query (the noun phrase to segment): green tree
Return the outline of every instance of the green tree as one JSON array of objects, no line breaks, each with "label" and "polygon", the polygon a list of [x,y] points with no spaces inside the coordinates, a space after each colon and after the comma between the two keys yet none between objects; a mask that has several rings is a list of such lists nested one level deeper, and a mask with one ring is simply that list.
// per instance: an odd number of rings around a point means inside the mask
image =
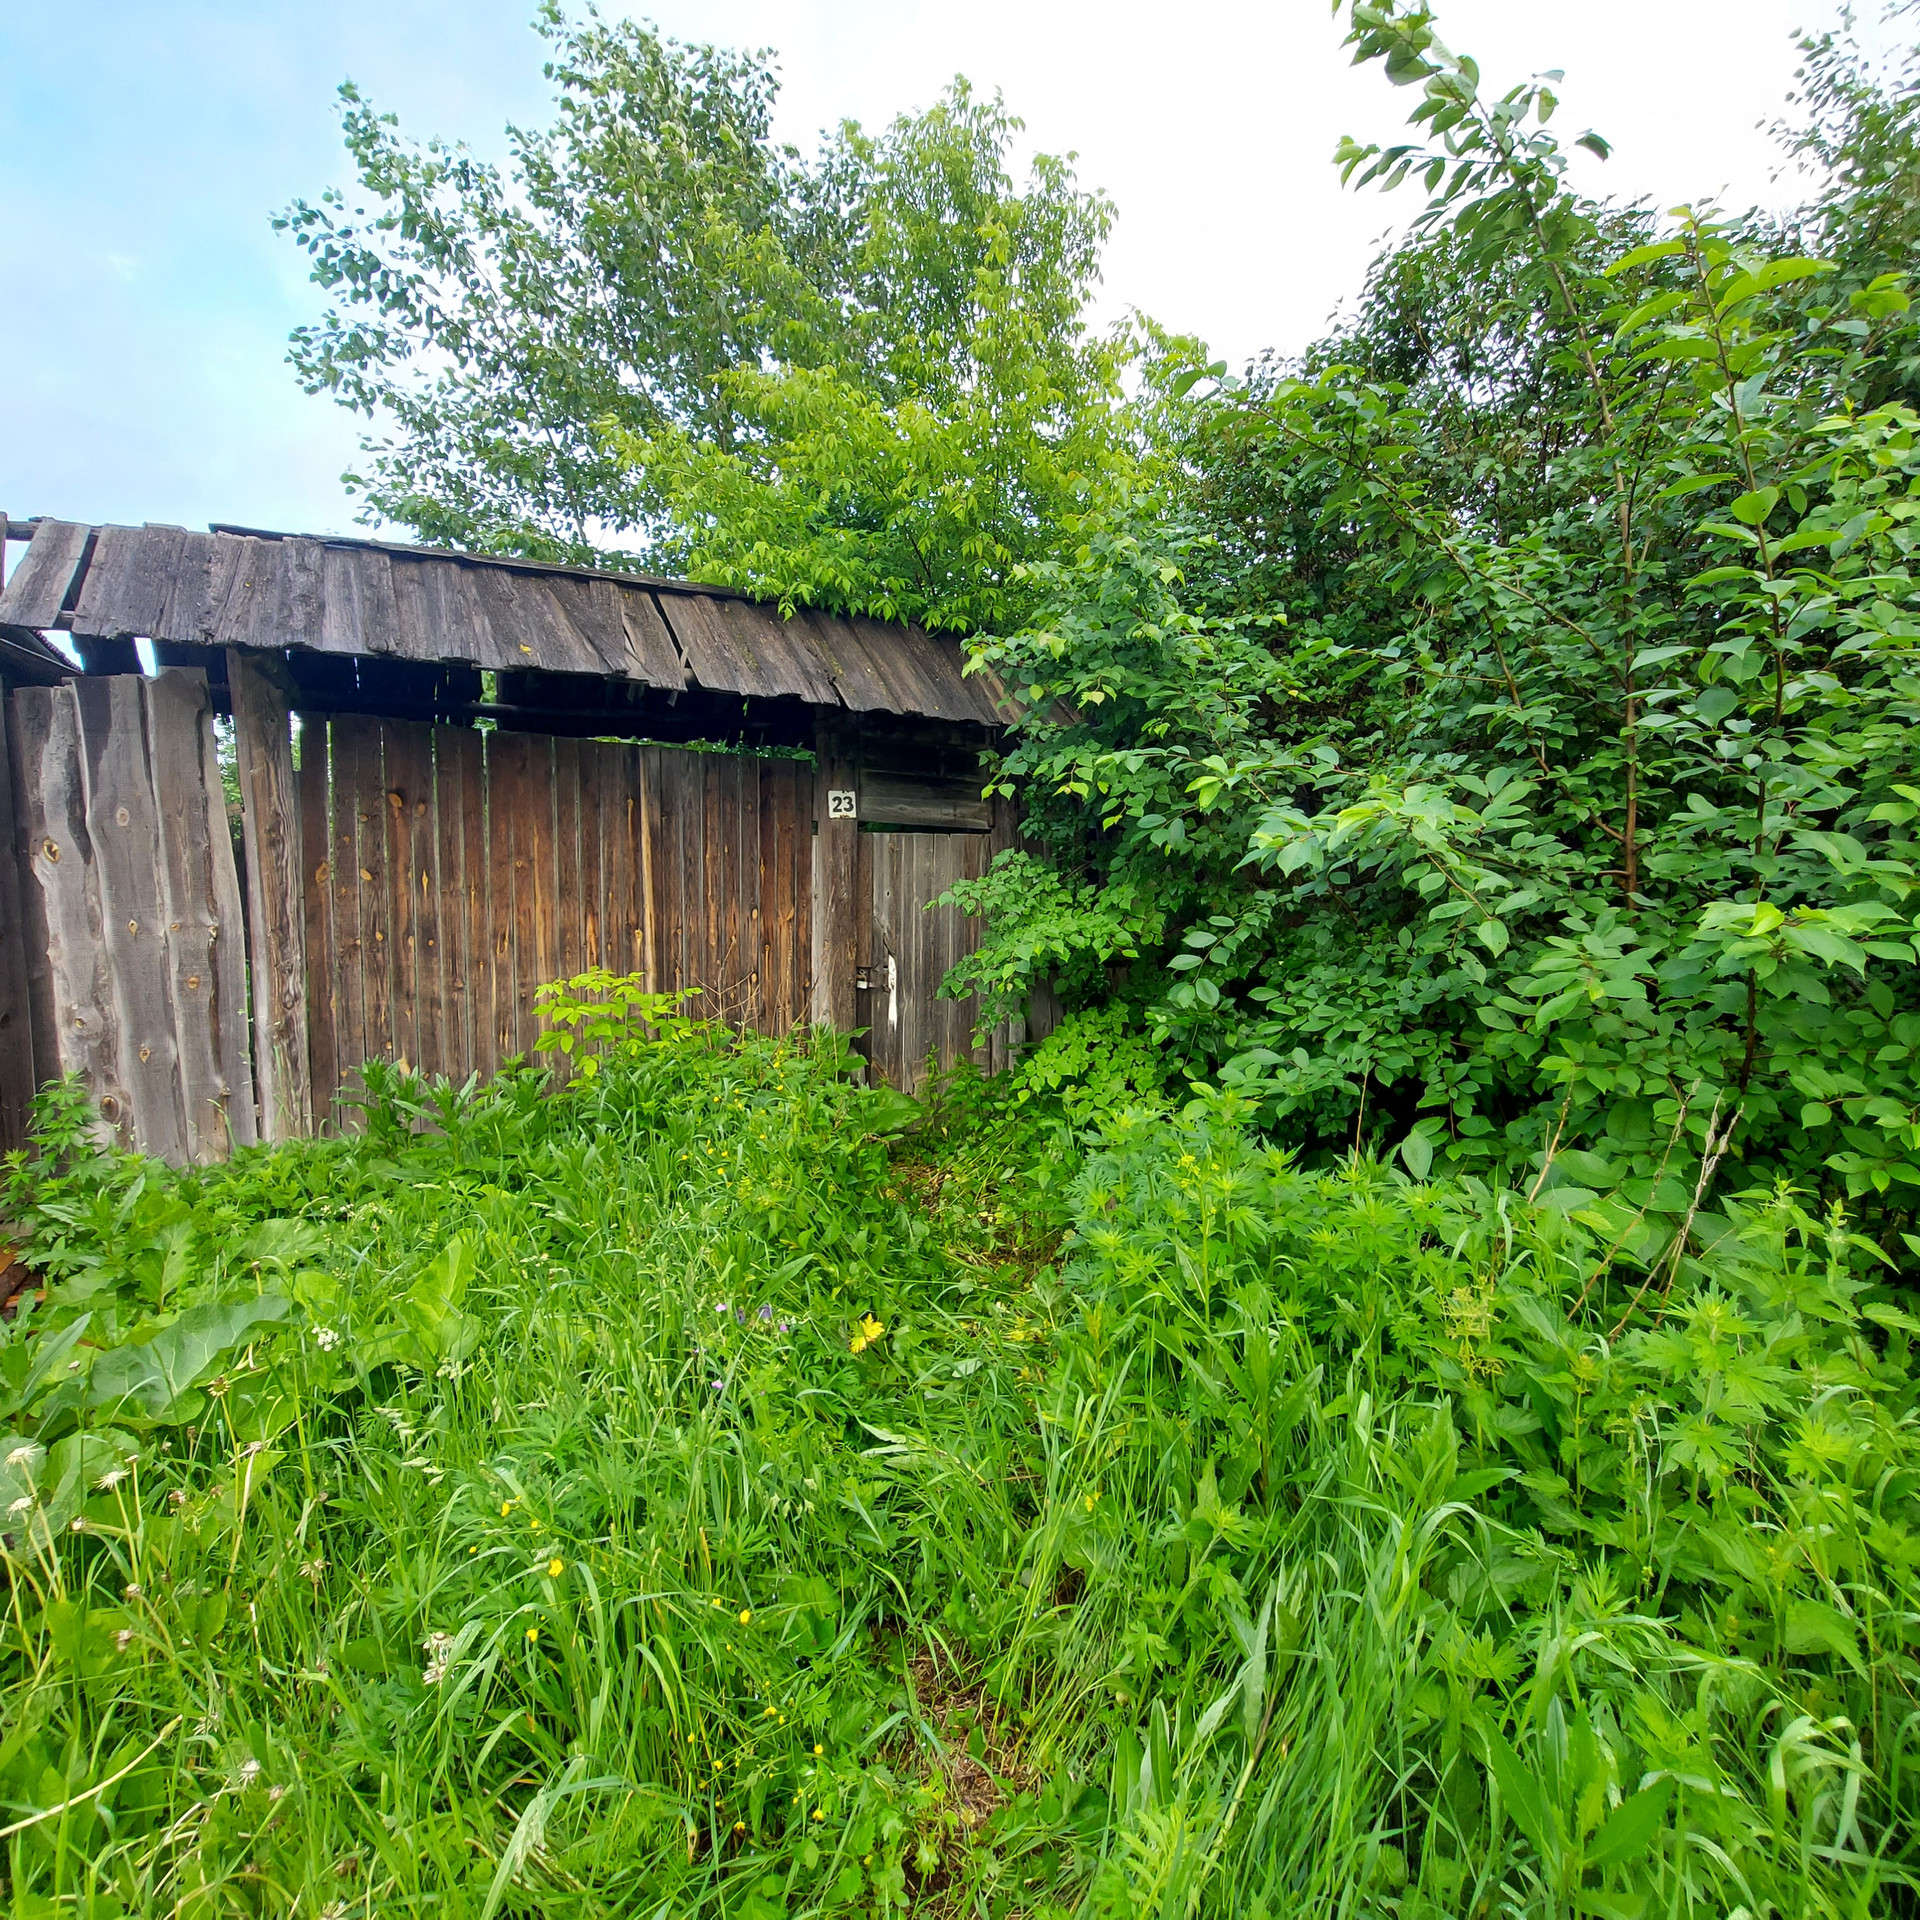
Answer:
[{"label": "green tree", "polygon": [[[1724,1154],[1882,1200],[1888,1224],[1907,1218],[1920,1177],[1920,966],[1916,966],[1916,595],[1910,557],[1920,501],[1920,419],[1897,396],[1916,335],[1898,259],[1855,253],[1846,266],[1779,250],[1778,228],[1691,212],[1663,225],[1572,191],[1546,80],[1489,96],[1472,61],[1443,47],[1425,7],[1355,0],[1350,44],[1416,93],[1414,141],[1341,151],[1350,178],[1424,181],[1431,199],[1407,246],[1376,271],[1358,324],[1293,368],[1263,367],[1193,406],[1184,464],[1194,483],[1045,575],[1055,605],[1042,627],[980,649],[1033,703],[1005,772],[1025,779],[1065,869],[1155,903],[1130,989],[1192,1071],[1233,1085],[1294,1139],[1398,1146],[1416,1172],[1443,1162],[1605,1196],[1640,1250],[1683,1245],[1707,1175]],[[1014,992],[1032,888],[1017,866],[973,896],[999,920],[970,974]],[[1109,928],[1087,919],[1086,959],[1118,952]],[[1070,918],[1053,902],[1050,948],[1071,953]],[[1846,184],[1844,138],[1828,177]]]},{"label": "green tree", "polygon": [[618,555],[783,597],[962,627],[1018,622],[1020,565],[1060,552],[1071,517],[1103,499],[1136,458],[1118,386],[1129,343],[1093,334],[1086,316],[1113,210],[1060,160],[1039,157],[1024,188],[1007,171],[1017,120],[958,81],[934,108],[872,135],[844,123],[810,162],[771,135],[777,80],[766,56],[683,46],[632,23],[570,22],[551,4],[539,15],[557,107],[545,128],[510,128],[505,171],[457,144],[409,142],[350,85],[342,89],[344,135],[360,191],[295,203],[281,218],[335,304],[292,338],[298,376],[372,420],[364,469],[347,479],[371,513],[453,546],[584,561]]}]

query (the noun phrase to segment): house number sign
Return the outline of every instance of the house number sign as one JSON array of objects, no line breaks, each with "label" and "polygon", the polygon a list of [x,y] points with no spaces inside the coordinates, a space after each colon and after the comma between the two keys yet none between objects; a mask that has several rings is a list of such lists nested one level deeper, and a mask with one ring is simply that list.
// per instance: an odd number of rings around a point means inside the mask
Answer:
[{"label": "house number sign", "polygon": [[856,792],[852,790],[828,790],[828,818],[833,819],[851,819],[857,816]]}]

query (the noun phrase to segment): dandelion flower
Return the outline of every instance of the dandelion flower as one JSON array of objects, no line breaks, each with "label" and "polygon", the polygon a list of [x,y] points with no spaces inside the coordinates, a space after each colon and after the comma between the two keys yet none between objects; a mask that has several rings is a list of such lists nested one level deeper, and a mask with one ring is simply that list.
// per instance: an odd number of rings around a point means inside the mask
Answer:
[{"label": "dandelion flower", "polygon": [[851,1341],[850,1348],[851,1353],[858,1355],[864,1351],[868,1343],[864,1337],[856,1337]]},{"label": "dandelion flower", "polygon": [[549,1561],[547,1568],[548,1577],[558,1578],[565,1572],[565,1563],[562,1558],[556,1557]]}]

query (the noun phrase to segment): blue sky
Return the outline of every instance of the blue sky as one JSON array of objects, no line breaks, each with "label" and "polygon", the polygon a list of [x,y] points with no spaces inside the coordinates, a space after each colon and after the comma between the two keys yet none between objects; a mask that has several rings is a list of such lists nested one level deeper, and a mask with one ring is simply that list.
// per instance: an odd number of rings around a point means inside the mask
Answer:
[{"label": "blue sky", "polygon": [[[547,95],[527,0],[70,0],[10,12],[0,86],[7,195],[0,216],[6,292],[0,303],[0,507],[13,514],[345,531],[354,514],[337,476],[353,460],[359,425],[330,403],[301,395],[283,361],[287,331],[318,308],[300,256],[268,223],[286,201],[344,181],[333,92],[346,75],[413,133],[457,135],[497,157],[506,120],[539,118]],[[1041,148],[1078,151],[1082,176],[1113,191],[1122,212],[1104,292],[1110,312],[1136,305],[1234,355],[1307,340],[1359,276],[1392,208],[1339,192],[1327,158],[1339,133],[1391,136],[1405,97],[1345,67],[1324,0],[887,0],[665,0],[644,11],[678,37],[776,47],[786,79],[782,131],[803,143],[842,114],[873,121],[928,102],[956,70],[1002,90]],[[1564,116],[1615,138],[1609,185],[1666,201],[1723,193],[1736,202],[1782,197],[1758,123],[1782,113],[1794,62],[1789,30],[1831,18],[1827,0],[1441,0],[1442,31],[1502,81],[1548,65],[1568,68]]]}]

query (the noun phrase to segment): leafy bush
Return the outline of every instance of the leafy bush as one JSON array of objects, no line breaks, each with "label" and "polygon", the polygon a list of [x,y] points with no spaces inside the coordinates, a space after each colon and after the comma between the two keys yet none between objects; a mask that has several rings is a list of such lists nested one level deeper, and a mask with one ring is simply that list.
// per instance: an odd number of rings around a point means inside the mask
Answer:
[{"label": "leafy bush", "polygon": [[991,925],[964,978],[1009,999],[1055,974],[1082,1005],[1099,1002],[1115,955],[1139,955],[1127,991],[1188,1075],[1256,1099],[1264,1125],[1323,1154],[1362,1141],[1428,1165],[1530,1185],[1557,1150],[1582,1149],[1639,1216],[1672,1239],[1708,1164],[1855,1199],[1887,1249],[1911,1224],[1920,1171],[1920,933],[1914,888],[1916,596],[1912,560],[1920,455],[1906,218],[1920,94],[1883,88],[1831,43],[1809,47],[1815,144],[1832,184],[1791,230],[1696,208],[1662,221],[1573,191],[1544,79],[1494,95],[1418,4],[1355,0],[1349,42],[1416,93],[1408,142],[1342,153],[1350,176],[1423,181],[1431,197],[1408,242],[1379,265],[1353,323],[1299,363],[1194,386],[1174,483],[1090,524],[1077,554],[1033,569],[1053,601],[1044,623],[977,646],[1028,708],[1000,778],[1024,791],[1061,876],[1044,899],[1012,856],[965,896]]}]

